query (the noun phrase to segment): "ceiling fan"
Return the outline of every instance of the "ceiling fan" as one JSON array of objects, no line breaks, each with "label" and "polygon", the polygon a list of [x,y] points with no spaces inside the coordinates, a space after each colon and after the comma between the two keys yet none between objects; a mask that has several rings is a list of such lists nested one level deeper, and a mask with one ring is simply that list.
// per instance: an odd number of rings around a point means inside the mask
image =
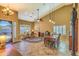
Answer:
[{"label": "ceiling fan", "polygon": [[39,18],[39,9],[37,9],[37,19],[33,19],[35,20],[35,22],[43,21],[43,20]]}]

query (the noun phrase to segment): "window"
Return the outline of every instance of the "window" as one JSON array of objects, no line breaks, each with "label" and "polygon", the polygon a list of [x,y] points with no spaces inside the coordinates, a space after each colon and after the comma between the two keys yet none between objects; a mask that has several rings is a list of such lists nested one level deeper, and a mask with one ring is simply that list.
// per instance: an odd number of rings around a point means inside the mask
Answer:
[{"label": "window", "polygon": [[16,40],[16,22],[12,22],[13,28],[13,42],[17,41]]},{"label": "window", "polygon": [[66,26],[64,25],[55,25],[53,28],[53,32],[57,34],[63,34],[61,35],[66,34]]},{"label": "window", "polygon": [[0,35],[1,35],[5,34],[7,38],[6,41],[6,42],[10,42],[12,37],[12,22],[3,20],[0,20]]},{"label": "window", "polygon": [[31,28],[31,26],[29,25],[21,25],[20,28],[20,33],[25,33],[30,32]]}]

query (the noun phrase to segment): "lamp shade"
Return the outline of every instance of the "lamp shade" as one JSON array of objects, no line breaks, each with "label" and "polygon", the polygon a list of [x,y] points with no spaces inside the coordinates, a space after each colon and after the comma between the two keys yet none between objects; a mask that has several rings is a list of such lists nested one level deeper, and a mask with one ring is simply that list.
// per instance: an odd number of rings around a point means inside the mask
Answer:
[{"label": "lamp shade", "polygon": [[6,40],[6,35],[0,35],[0,49],[5,48]]}]

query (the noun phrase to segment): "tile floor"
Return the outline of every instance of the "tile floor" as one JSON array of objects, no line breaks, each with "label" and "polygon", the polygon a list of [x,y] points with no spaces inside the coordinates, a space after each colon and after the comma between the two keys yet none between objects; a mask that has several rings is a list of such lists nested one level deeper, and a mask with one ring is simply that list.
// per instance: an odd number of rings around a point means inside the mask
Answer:
[{"label": "tile floor", "polygon": [[49,48],[44,46],[44,45],[43,41],[39,42],[29,42],[25,40],[22,40],[21,42],[14,44],[15,48],[22,54],[20,55],[27,56],[70,56],[71,55],[68,49],[68,45],[63,41],[60,42],[59,49],[53,49],[55,48],[51,49]]}]

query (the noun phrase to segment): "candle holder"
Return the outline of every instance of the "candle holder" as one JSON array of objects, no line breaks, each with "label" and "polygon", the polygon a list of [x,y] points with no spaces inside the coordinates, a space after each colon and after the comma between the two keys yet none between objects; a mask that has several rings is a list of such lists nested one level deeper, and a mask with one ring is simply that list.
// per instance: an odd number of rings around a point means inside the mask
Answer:
[{"label": "candle holder", "polygon": [[4,35],[0,35],[0,49],[4,49],[6,45],[6,36]]}]

